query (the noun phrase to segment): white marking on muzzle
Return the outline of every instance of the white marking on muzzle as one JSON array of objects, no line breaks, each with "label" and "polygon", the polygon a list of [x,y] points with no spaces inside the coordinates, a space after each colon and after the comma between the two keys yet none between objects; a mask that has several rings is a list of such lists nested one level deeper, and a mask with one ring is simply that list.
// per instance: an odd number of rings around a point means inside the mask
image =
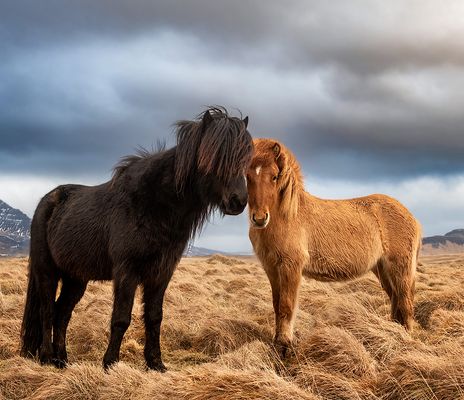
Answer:
[{"label": "white marking on muzzle", "polygon": [[259,174],[261,170],[262,166],[258,166],[257,168],[256,166],[256,175],[260,175]]}]

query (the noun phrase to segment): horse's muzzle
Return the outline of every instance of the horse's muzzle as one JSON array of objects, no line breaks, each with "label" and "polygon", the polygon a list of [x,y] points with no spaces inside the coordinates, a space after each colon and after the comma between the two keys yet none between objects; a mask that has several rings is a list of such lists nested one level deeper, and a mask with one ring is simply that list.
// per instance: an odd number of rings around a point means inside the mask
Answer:
[{"label": "horse's muzzle", "polygon": [[247,204],[247,197],[243,199],[241,199],[238,195],[234,194],[233,194],[227,202],[223,202],[221,205],[221,209],[225,214],[230,215],[237,215],[243,212]]},{"label": "horse's muzzle", "polygon": [[263,229],[268,225],[270,218],[269,212],[268,214],[266,211],[263,218],[257,217],[257,216],[254,212],[251,216],[251,219],[252,227],[259,229]]}]

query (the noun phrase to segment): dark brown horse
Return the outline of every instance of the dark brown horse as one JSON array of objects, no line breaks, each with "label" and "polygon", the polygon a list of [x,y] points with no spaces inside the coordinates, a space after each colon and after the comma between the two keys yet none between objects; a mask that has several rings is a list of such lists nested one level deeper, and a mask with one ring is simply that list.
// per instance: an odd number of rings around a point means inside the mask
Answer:
[{"label": "dark brown horse", "polygon": [[[147,367],[164,372],[159,340],[163,298],[166,288],[188,242],[201,227],[213,210],[217,208],[224,214],[239,215],[247,205],[247,190],[244,175],[252,155],[252,141],[247,129],[248,117],[243,120],[229,116],[224,108],[210,107],[196,121],[182,121],[177,123],[177,145],[171,149],[152,154],[144,151],[124,159],[115,169],[111,181],[92,187],[72,184],[59,186],[43,197],[36,210],[32,222],[28,290],[21,332],[22,344],[21,355],[33,357],[38,353],[40,361],[62,367],[67,364],[66,331],[73,309],[83,295],[89,280],[114,280],[114,302],[109,343],[103,362],[105,368],[118,361],[121,342],[130,322],[135,290],[140,283],[143,287],[144,316],[146,339],[144,353]],[[55,301],[58,281],[62,283],[59,298]]]}]

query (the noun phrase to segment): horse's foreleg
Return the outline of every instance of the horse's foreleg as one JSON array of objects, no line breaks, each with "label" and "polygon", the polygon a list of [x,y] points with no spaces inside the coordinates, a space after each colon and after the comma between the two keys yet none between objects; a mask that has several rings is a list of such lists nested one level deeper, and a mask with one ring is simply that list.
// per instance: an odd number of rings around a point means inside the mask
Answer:
[{"label": "horse's foreleg", "polygon": [[63,281],[60,295],[55,306],[55,314],[53,326],[53,335],[54,361],[55,365],[59,368],[65,367],[67,362],[66,341],[66,332],[73,310],[85,292],[87,283],[68,277],[63,277]]},{"label": "horse's foreleg", "polygon": [[123,278],[119,277],[115,277],[114,282],[114,300],[111,324],[111,332],[109,344],[103,360],[103,365],[105,370],[111,365],[119,360],[119,353],[122,340],[125,333],[130,324],[131,318],[131,313],[133,305],[135,293],[137,286],[137,281],[131,277],[124,276]]},{"label": "horse's foreleg", "polygon": [[265,266],[265,271],[267,275],[271,285],[273,304],[275,315],[275,323],[277,328],[278,315],[279,315],[280,292],[280,279],[277,267],[273,266],[269,267]]},{"label": "horse's foreleg", "polygon": [[302,274],[301,269],[298,265],[284,263],[278,267],[280,287],[278,310],[276,317],[276,331],[275,342],[280,348],[282,355],[285,356],[287,349],[290,347],[293,340],[293,325],[296,314],[298,295]]},{"label": "horse's foreleg", "polygon": [[144,351],[145,360],[148,368],[163,372],[167,370],[162,361],[160,345],[160,328],[163,316],[163,303],[164,295],[178,261],[179,260],[175,260],[171,263],[167,263],[163,269],[163,273],[154,279],[147,280],[143,283],[144,289],[143,297],[144,305],[144,317],[146,341]]},{"label": "horse's foreleg", "polygon": [[143,295],[144,305],[144,315],[146,342],[145,343],[144,354],[146,362],[148,368],[162,372],[166,371],[166,368],[162,361],[160,345],[160,328],[163,316],[163,300],[165,291],[169,282],[170,277],[168,278],[163,277],[163,282],[144,282],[144,291]]}]

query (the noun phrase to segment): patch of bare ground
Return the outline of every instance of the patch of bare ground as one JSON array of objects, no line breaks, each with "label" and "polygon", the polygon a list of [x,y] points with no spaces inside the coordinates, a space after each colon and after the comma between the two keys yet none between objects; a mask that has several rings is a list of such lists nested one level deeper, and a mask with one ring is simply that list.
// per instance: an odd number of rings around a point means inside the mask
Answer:
[{"label": "patch of bare ground", "polygon": [[48,399],[52,400],[83,399],[271,399],[464,399],[464,296],[464,259],[462,255],[431,256],[423,257],[417,273],[415,309],[417,321],[414,332],[410,334],[389,319],[389,301],[373,275],[367,275],[355,281],[333,284],[304,280],[300,294],[300,309],[296,323],[296,337],[293,350],[284,361],[279,358],[272,345],[274,317],[269,282],[256,259],[214,255],[208,258],[187,258],[182,260],[167,291],[164,307],[165,317],[162,328],[162,346],[165,362],[170,370],[164,374],[146,371],[143,362],[144,335],[140,297],[137,292],[131,325],[125,337],[121,351],[121,361],[108,373],[102,372],[101,361],[107,344],[112,303],[111,283],[92,283],[73,314],[68,333],[68,352],[70,365],[64,370],[39,365],[36,361],[19,358],[19,334],[27,280],[27,259],[0,259],[0,399]]}]

